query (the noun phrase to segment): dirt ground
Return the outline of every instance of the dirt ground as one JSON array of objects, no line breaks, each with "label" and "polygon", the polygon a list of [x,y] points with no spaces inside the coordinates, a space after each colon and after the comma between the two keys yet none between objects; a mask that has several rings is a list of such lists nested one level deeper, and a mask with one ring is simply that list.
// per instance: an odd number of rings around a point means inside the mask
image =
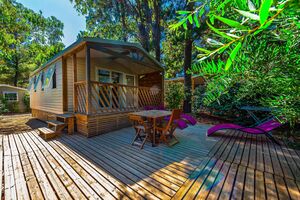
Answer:
[{"label": "dirt ground", "polygon": [[31,114],[19,114],[15,115],[6,115],[0,116],[0,134],[5,134],[16,133],[18,132],[32,130],[37,128],[46,126],[47,125],[43,122],[32,117]]}]

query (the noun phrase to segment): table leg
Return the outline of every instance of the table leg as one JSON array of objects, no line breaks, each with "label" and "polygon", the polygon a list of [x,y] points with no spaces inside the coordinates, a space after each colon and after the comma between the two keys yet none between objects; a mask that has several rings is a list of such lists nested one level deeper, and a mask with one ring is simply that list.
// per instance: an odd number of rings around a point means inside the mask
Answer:
[{"label": "table leg", "polygon": [[68,134],[73,134],[74,132],[74,118],[69,118],[68,120],[67,118],[68,130]]},{"label": "table leg", "polygon": [[155,141],[156,131],[156,118],[154,118],[153,121],[153,130],[152,143],[152,147],[155,147],[156,145]]}]

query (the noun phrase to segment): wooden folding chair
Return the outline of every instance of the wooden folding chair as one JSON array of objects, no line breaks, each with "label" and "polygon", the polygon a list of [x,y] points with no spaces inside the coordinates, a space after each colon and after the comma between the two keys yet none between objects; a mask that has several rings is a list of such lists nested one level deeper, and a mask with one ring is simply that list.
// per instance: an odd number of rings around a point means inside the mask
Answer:
[{"label": "wooden folding chair", "polygon": [[145,143],[150,136],[152,128],[152,124],[148,122],[143,120],[143,119],[141,116],[131,115],[130,114],[129,119],[132,121],[134,129],[135,129],[136,133],[136,134],[132,142],[132,145],[136,144],[136,142],[139,138],[140,139],[142,143],[141,142],[140,149],[142,149]]},{"label": "wooden folding chair", "polygon": [[[180,119],[181,109],[174,109],[172,112],[172,114],[168,122],[164,124],[165,123],[158,124],[157,128],[156,126],[156,131],[160,133],[160,141],[164,142],[165,143],[169,146],[171,146],[177,144],[179,141],[175,135],[175,130],[177,127],[177,123],[173,123],[176,122],[174,121]],[[176,141],[171,143],[170,143],[173,138]]]}]

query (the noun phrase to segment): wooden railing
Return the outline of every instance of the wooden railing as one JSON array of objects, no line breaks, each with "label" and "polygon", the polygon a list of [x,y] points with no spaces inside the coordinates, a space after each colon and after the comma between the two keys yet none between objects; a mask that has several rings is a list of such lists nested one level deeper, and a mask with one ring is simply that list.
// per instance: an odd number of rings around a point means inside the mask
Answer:
[{"label": "wooden railing", "polygon": [[90,90],[87,89],[87,83],[84,81],[80,82],[76,82],[74,85],[75,99],[75,112],[80,113],[92,113],[90,114],[98,113],[121,112],[133,111],[141,109],[147,106],[162,105],[162,93],[161,89],[155,88],[143,87],[131,86],[119,84],[102,83],[93,81],[90,82]]}]

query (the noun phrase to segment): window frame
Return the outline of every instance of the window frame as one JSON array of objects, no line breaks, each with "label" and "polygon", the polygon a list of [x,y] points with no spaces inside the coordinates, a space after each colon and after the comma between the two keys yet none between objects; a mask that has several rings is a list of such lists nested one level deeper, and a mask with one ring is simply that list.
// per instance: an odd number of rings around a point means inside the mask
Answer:
[{"label": "window frame", "polygon": [[[12,91],[4,91],[3,94],[4,98],[9,102],[18,102],[19,101],[19,97],[18,92]],[[5,95],[7,94],[16,94],[16,100],[10,100],[6,99]]]},{"label": "window frame", "polygon": [[[57,75],[56,70],[56,66],[52,75],[52,81],[51,79],[52,83],[52,88],[50,89],[56,89],[57,87],[57,77],[56,77]],[[54,85],[54,81],[55,79],[55,88]],[[55,77],[55,78],[54,78],[54,77]]]},{"label": "window frame", "polygon": [[111,82],[112,80],[112,72],[114,72],[122,74],[122,81],[119,83],[117,84],[127,85],[126,76],[126,75],[133,76],[134,78],[134,86],[137,86],[136,77],[136,75],[123,72],[122,71],[114,70],[102,67],[95,67],[96,70],[95,75],[95,79],[98,83],[99,81],[99,79],[98,70],[102,70],[109,71],[109,83],[113,83]]}]

